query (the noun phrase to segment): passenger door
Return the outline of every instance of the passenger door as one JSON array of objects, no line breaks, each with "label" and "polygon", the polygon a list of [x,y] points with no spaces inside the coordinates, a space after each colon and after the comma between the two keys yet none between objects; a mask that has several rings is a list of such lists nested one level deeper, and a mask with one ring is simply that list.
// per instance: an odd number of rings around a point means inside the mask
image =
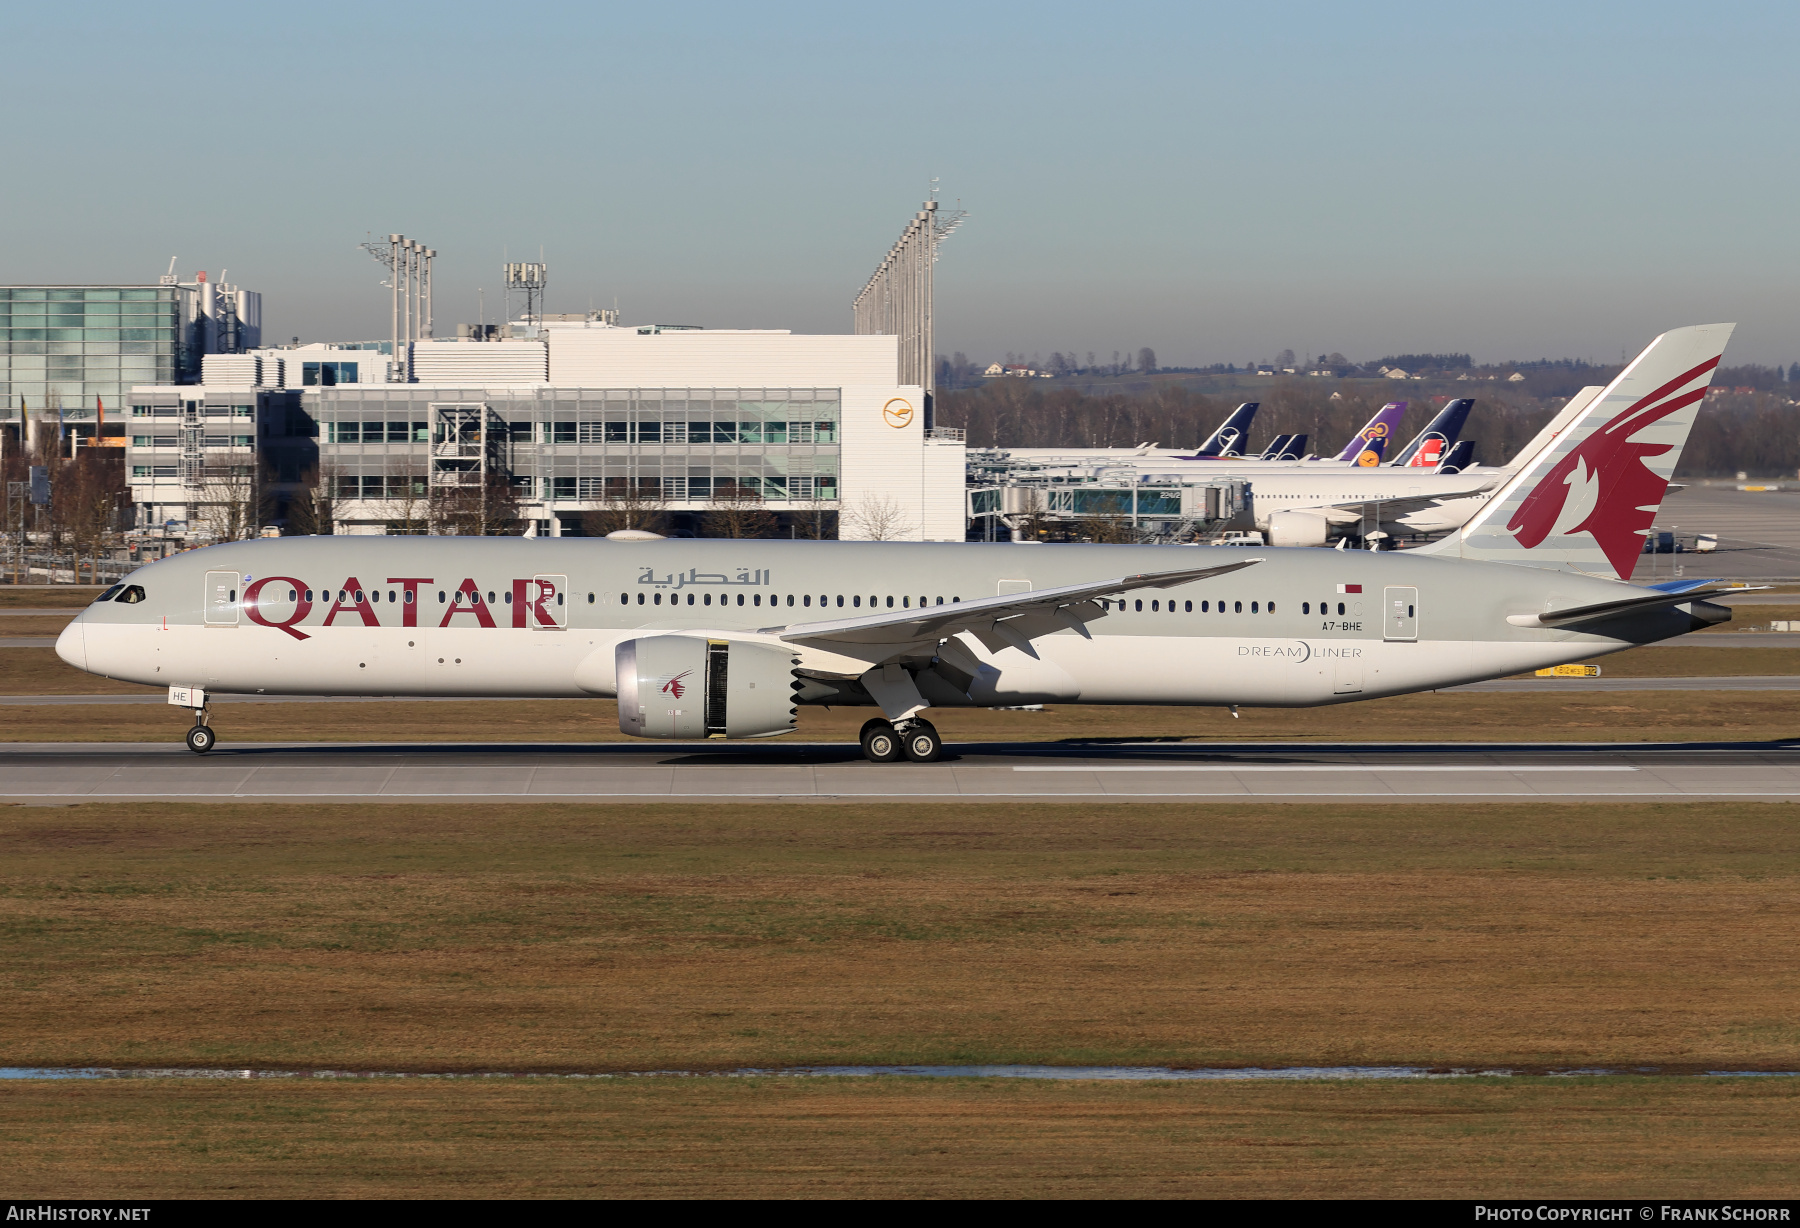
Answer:
[{"label": "passenger door", "polygon": [[[568,606],[566,598],[567,577],[563,575],[538,575],[533,577],[534,594],[528,623],[533,629],[540,630],[565,629],[568,622]],[[546,623],[544,615],[549,615]]]},{"label": "passenger door", "polygon": [[1414,587],[1386,587],[1384,591],[1383,611],[1384,625],[1384,639],[1391,641],[1416,641],[1418,637],[1417,618],[1418,590]]},{"label": "passenger door", "polygon": [[233,571],[208,571],[205,577],[205,589],[203,597],[204,623],[210,626],[236,626],[239,620],[239,601],[240,573]]}]

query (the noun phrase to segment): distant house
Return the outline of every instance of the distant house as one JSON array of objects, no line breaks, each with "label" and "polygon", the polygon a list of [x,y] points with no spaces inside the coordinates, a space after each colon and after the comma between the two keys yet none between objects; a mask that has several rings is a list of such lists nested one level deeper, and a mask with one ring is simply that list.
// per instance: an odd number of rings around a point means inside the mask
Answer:
[{"label": "distant house", "polygon": [[991,378],[1003,376],[1005,372],[1001,364],[995,363],[989,366],[983,373],[983,378]]},{"label": "distant house", "polygon": [[1386,378],[1397,380],[1404,380],[1410,378],[1408,372],[1398,367],[1392,367],[1390,368],[1383,368],[1379,373]]},{"label": "distant house", "polygon": [[1525,378],[1522,373],[1515,372],[1507,377],[1507,382],[1524,382]]},{"label": "distant house", "polygon": [[1028,378],[1038,375],[1035,370],[1024,365],[1006,365],[1000,373],[1007,377]]}]

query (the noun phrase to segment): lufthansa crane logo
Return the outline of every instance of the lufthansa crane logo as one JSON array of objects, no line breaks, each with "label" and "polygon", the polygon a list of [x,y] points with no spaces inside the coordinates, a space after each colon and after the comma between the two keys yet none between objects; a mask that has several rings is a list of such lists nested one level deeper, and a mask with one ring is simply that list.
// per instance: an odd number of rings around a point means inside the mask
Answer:
[{"label": "lufthansa crane logo", "polygon": [[896,397],[887,401],[882,410],[883,418],[890,427],[901,430],[911,424],[914,416],[913,406],[905,399]]}]

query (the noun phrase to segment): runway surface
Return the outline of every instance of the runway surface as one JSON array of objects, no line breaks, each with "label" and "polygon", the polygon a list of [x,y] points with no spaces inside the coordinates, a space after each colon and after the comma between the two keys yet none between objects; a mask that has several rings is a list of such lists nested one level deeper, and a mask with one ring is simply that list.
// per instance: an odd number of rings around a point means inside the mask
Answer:
[{"label": "runway surface", "polygon": [[1800,739],[1789,743],[1456,745],[1198,745],[1168,742],[971,744],[952,747],[936,765],[871,764],[849,743],[507,745],[229,745],[203,757],[172,744],[17,744],[0,747],[0,801],[25,802],[127,801],[394,802],[479,803],[550,801],[973,801],[1003,799],[1142,801],[1442,801],[1447,799],[1597,801],[1742,798],[1764,800],[1800,797]]}]

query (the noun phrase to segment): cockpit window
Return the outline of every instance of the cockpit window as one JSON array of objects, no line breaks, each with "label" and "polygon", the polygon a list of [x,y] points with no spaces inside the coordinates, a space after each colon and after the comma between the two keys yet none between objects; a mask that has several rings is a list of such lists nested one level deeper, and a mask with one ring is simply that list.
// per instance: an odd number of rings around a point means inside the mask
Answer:
[{"label": "cockpit window", "polygon": [[119,602],[133,604],[142,602],[147,598],[144,589],[137,585],[124,586],[124,591],[114,599]]},{"label": "cockpit window", "polygon": [[111,601],[125,586],[122,584],[115,584],[107,589],[95,599],[96,603],[100,602]]}]

